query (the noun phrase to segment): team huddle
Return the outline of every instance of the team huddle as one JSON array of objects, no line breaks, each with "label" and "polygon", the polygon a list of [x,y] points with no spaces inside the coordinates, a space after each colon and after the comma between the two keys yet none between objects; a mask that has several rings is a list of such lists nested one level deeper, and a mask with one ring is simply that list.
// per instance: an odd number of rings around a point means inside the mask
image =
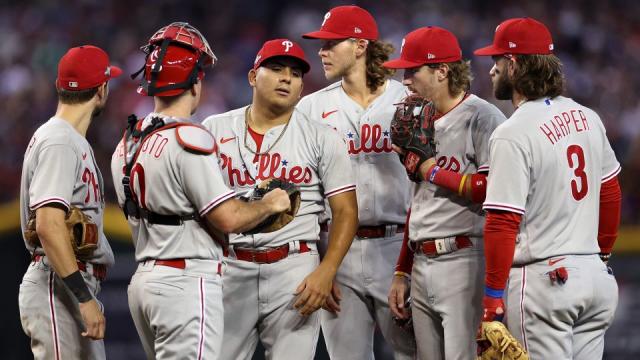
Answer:
[{"label": "team huddle", "polygon": [[[138,265],[127,290],[130,313],[148,359],[251,359],[260,340],[267,359],[313,359],[321,329],[331,359],[374,359],[374,330],[378,328],[398,359],[602,359],[605,333],[613,320],[618,298],[617,284],[608,263],[620,223],[621,194],[617,176],[621,169],[607,138],[602,122],[596,112],[562,95],[565,86],[561,62],[554,54],[552,37],[545,25],[531,18],[510,18],[496,27],[493,43],[473,53],[494,59],[490,74],[496,99],[511,101],[516,111],[508,118],[495,106],[470,92],[473,75],[453,32],[431,25],[406,34],[397,59],[389,59],[395,48],[381,40],[375,18],[360,6],[337,6],[326,13],[319,29],[301,36],[317,42],[324,76],[334,83],[301,99],[304,77],[311,68],[299,43],[285,37],[264,42],[247,74],[252,100],[247,106],[207,117],[200,125],[191,118],[202,98],[204,74],[219,61],[203,35],[188,23],[172,23],[160,29],[144,44],[145,62],[133,77],[141,76],[138,95],[153,97],[154,111],[141,117],[131,115],[111,159],[111,170],[117,198],[130,226]],[[105,317],[97,295],[115,258],[103,231],[104,194],[103,179],[85,132],[107,103],[110,80],[123,73],[99,47],[86,45],[70,49],[59,62],[57,79],[58,109],[34,134],[25,153],[20,191],[21,221],[25,244],[33,259],[19,288],[20,317],[35,359],[104,359]],[[289,215],[279,227],[268,226],[285,214]],[[390,78],[402,69],[402,83]]]}]

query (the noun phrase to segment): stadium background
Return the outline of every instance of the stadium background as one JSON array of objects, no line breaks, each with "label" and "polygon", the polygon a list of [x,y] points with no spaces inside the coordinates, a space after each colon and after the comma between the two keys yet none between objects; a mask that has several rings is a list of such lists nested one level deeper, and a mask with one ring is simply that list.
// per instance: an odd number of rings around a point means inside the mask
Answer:
[{"label": "stadium background", "polygon": [[[143,62],[143,55],[138,49],[156,29],[173,21],[188,21],[203,32],[220,61],[206,77],[203,101],[195,117],[201,121],[205,116],[248,104],[252,95],[245,76],[262,42],[274,37],[288,37],[304,46],[313,69],[305,78],[305,95],[326,85],[317,55],[318,43],[301,39],[300,34],[318,28],[327,9],[333,6],[354,3],[367,8],[377,20],[382,38],[398,47],[404,34],[420,26],[438,25],[449,29],[459,37],[465,58],[471,58],[475,77],[471,91],[495,103],[509,116],[512,110],[511,103],[496,101],[492,96],[488,72],[492,64],[490,59],[473,57],[472,50],[490,42],[496,25],[507,17],[530,16],[545,22],[553,33],[556,53],[564,63],[567,80],[567,95],[594,109],[602,116],[610,140],[623,167],[620,177],[623,189],[623,227],[611,262],[620,284],[620,300],[614,326],[607,332],[605,359],[627,359],[640,357],[640,324],[640,275],[637,270],[640,257],[640,189],[636,178],[640,173],[640,71],[640,3],[620,0],[595,1],[581,0],[560,2],[547,0],[532,2],[487,0],[373,1],[280,0],[170,1],[81,0],[13,1],[1,0],[0,8],[0,199],[0,269],[4,291],[0,299],[0,354],[3,359],[31,359],[27,338],[21,330],[17,302],[18,285],[29,260],[20,235],[17,199],[23,154],[32,132],[55,112],[56,101],[54,83],[58,60],[69,47],[91,43],[106,49],[114,62],[124,68],[127,75],[135,72]],[[105,229],[115,251],[117,263],[105,283],[100,297],[106,306],[107,318],[106,348],[108,357],[114,359],[142,359],[143,352],[129,316],[126,299],[126,287],[135,267],[133,250],[124,218],[112,204],[107,211]],[[144,115],[152,109],[152,100],[135,94],[136,83],[125,76],[110,82],[110,98],[105,112],[91,126],[88,135],[105,178],[105,196],[111,205],[116,199],[108,169],[110,157],[130,113]],[[375,348],[379,358],[391,358],[381,340]],[[316,358],[326,358],[322,344]]]}]

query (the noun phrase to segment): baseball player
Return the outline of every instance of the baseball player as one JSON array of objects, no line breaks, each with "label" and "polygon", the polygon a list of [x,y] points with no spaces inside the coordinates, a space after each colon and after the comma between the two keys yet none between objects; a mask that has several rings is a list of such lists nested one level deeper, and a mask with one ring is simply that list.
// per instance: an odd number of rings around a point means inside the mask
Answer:
[{"label": "baseball player", "polygon": [[202,80],[205,68],[213,65],[216,59],[206,40],[197,29],[185,23],[173,23],[158,30],[143,49],[147,52],[142,83],[138,91],[143,95],[154,96],[155,110],[141,121],[133,124],[113,154],[111,168],[117,192],[118,202],[124,210],[132,230],[138,267],[128,288],[129,308],[148,359],[215,359],[219,358],[223,331],[223,314],[221,268],[223,236],[219,232],[241,232],[252,228],[272,214],[285,210],[290,206],[288,195],[283,190],[273,190],[261,200],[250,204],[234,198],[234,192],[225,185],[217,160],[217,146],[212,134],[189,121],[189,117],[197,108],[202,92]]},{"label": "baseball player", "polygon": [[[482,232],[484,220],[480,207],[485,195],[487,173],[489,169],[489,138],[494,129],[506,119],[495,106],[469,92],[472,77],[469,61],[463,60],[457,38],[446,29],[429,25],[411,32],[403,39],[400,58],[383,63],[385,67],[404,70],[404,83],[412,92],[430,100],[435,110],[435,138],[437,146],[436,156],[425,160],[416,174],[422,180],[415,188],[408,225],[407,240],[403,245],[389,293],[390,308],[398,318],[412,317],[417,343],[418,359],[475,359],[476,353],[475,332],[479,324],[483,286],[484,262],[482,247]],[[409,286],[412,299],[411,315],[407,314],[404,306]]]},{"label": "baseball player", "polygon": [[[56,114],[36,130],[25,153],[22,171],[20,200],[22,232],[27,234],[29,220],[35,217],[37,241],[31,242],[25,235],[25,244],[32,257],[32,264],[28,268],[19,289],[19,305],[22,328],[30,339],[34,359],[105,359],[104,340],[105,324],[102,304],[95,298],[106,275],[106,268],[114,264],[114,256],[103,231],[103,180],[91,147],[85,138],[88,127],[105,106],[108,96],[108,81],[122,74],[121,68],[110,65],[109,57],[102,49],[89,45],[72,48],[60,59],[56,84],[58,103]],[[97,247],[92,253],[76,256],[71,243],[70,232],[65,223],[65,217],[72,207],[80,209],[96,226]]]},{"label": "baseball player", "polygon": [[[531,18],[515,18],[504,21],[497,27],[492,45],[475,51],[475,55],[492,56],[495,63],[490,72],[496,99],[511,100],[516,109],[512,116],[495,130],[490,141],[490,171],[484,208],[487,212],[485,229],[486,283],[482,321],[490,321],[506,313],[506,326],[528,351],[531,359],[602,359],[605,331],[612,323],[618,298],[616,281],[606,264],[616,238],[620,217],[621,193],[617,178],[620,166],[608,141],[600,118],[594,111],[561,95],[564,84],[561,61],[553,54],[554,46],[550,32],[543,24]],[[502,298],[508,279],[506,308]]]},{"label": "baseball player", "polygon": [[388,78],[394,72],[381,66],[393,51],[392,45],[379,41],[377,23],[369,12],[357,6],[338,6],[327,12],[319,30],[305,34],[304,38],[321,40],[320,56],[326,79],[337,81],[325,88],[303,98],[297,107],[310,118],[336,129],[347,142],[352,171],[356,176],[360,225],[352,245],[338,272],[336,285],[333,292],[335,305],[321,315],[323,333],[331,359],[373,359],[374,329],[378,326],[387,342],[393,347],[396,359],[412,359],[415,353],[415,344],[411,334],[394,325],[386,297],[394,269],[389,265],[394,262],[400,249],[410,195],[410,182],[391,147],[390,124],[395,108],[393,104],[400,102],[408,93],[400,82]]},{"label": "baseball player", "polygon": [[[249,83],[253,89],[252,105],[207,118],[203,123],[219,140],[222,172],[225,183],[239,193],[245,192],[266,179],[279,178],[300,186],[301,200],[299,211],[291,223],[279,230],[268,234],[235,234],[230,239],[231,246],[224,283],[225,330],[221,359],[251,359],[259,339],[266,348],[266,359],[313,359],[320,329],[318,308],[326,305],[336,272],[351,243],[357,227],[357,202],[345,144],[335,131],[312,121],[295,109],[303,87],[303,75],[309,71],[309,66],[299,45],[288,39],[276,39],[265,42],[255,59],[254,65],[248,75]],[[329,246],[324,258],[320,261],[316,245],[320,232],[318,217],[324,210],[325,198],[338,218],[332,223]]]}]

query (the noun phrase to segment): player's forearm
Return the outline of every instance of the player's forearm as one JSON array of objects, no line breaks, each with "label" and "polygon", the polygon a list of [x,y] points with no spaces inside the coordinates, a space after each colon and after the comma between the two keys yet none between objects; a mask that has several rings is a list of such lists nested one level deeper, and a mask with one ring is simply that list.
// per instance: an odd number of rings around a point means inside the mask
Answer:
[{"label": "player's forearm", "polygon": [[598,242],[601,253],[606,254],[611,253],[614,244],[617,238],[620,220],[621,206],[621,200],[622,198],[621,191],[617,177],[615,177],[602,184],[600,195],[600,210],[599,215]]},{"label": "player's forearm", "polygon": [[443,188],[447,189],[461,197],[472,201],[476,203],[480,203],[484,202],[486,195],[486,191],[487,175],[482,173],[462,174],[449,170],[439,168],[436,164],[432,164],[424,171],[420,173],[423,180],[428,181]]},{"label": "player's forearm", "polygon": [[331,206],[332,218],[329,231],[329,242],[327,250],[320,265],[328,268],[335,273],[339,267],[344,257],[349,249],[357,231],[358,223],[358,216],[357,203],[354,191],[353,194],[344,193],[336,196],[349,195],[348,204],[343,204],[339,207]]},{"label": "player's forearm", "polygon": [[[521,215],[505,211],[488,210],[487,213],[484,231],[484,243],[486,267],[485,282],[487,292],[493,291],[501,293],[505,288],[514,257],[516,238],[519,230],[519,226],[521,219]],[[500,297],[493,294],[486,294],[493,297]]]},{"label": "player's forearm", "polygon": [[36,231],[41,244],[50,264],[58,275],[63,278],[77,271],[78,267],[73,249],[70,242],[67,228],[64,222],[65,214],[63,210],[55,208],[42,208],[37,210],[36,217]]},{"label": "player's forearm", "polygon": [[411,209],[409,209],[407,216],[401,249],[396,263],[394,275],[397,276],[404,276],[409,278],[412,271],[414,253],[411,250],[408,245],[409,243],[409,224]]},{"label": "player's forearm", "polygon": [[263,200],[246,202],[236,199],[231,199],[226,201],[208,214],[207,217],[216,228],[225,233],[240,233],[254,228],[275,212],[272,209],[271,204]]}]

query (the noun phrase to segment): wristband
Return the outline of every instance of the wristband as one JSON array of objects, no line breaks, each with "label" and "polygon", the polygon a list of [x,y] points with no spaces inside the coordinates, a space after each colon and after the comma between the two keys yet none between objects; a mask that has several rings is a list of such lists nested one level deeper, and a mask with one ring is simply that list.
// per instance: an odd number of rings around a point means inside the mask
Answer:
[{"label": "wristband", "polygon": [[429,175],[428,180],[432,184],[435,178],[436,173],[440,170],[440,167],[436,165],[434,165]]},{"label": "wristband", "polygon": [[82,275],[79,270],[62,279],[67,287],[74,295],[80,303],[86,302],[92,299],[93,297],[86,284]]},{"label": "wristband", "polygon": [[411,280],[411,275],[407,273],[400,271],[395,271],[393,276],[404,277],[409,280]]},{"label": "wristband", "polygon": [[485,286],[485,295],[492,298],[502,298],[504,293],[504,289],[498,290],[499,289],[494,289],[487,286]]}]

